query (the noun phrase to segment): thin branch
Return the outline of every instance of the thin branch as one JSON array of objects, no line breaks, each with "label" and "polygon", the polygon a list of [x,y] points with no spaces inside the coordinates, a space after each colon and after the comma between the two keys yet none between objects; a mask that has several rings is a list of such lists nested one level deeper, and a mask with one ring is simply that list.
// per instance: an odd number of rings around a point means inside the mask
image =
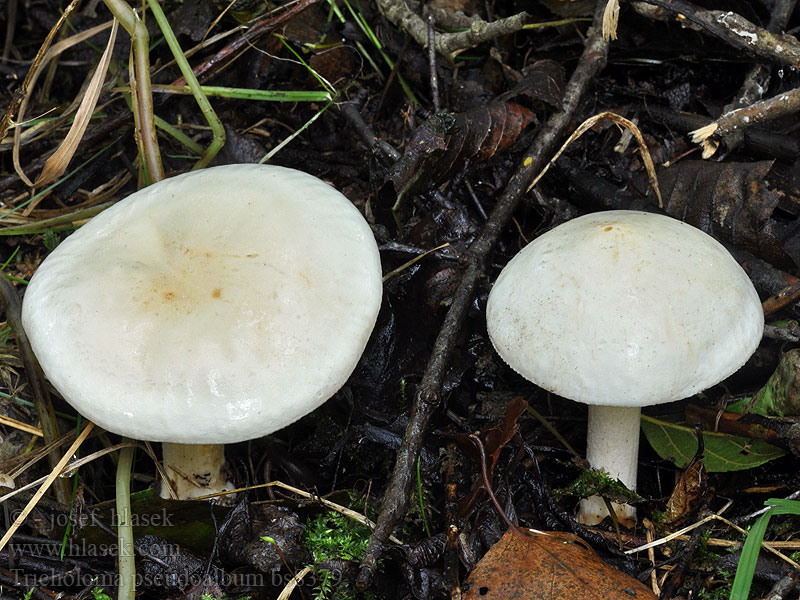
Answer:
[{"label": "thin branch", "polygon": [[[521,30],[528,17],[528,13],[523,12],[490,22],[476,20],[472,22],[469,29],[459,32],[442,34],[438,32],[435,36],[435,47],[437,52],[446,57],[448,61],[452,61],[455,55],[462,51],[498,37],[511,34]],[[428,47],[428,27],[425,20],[409,9],[405,0],[377,0],[378,8],[386,19],[407,33],[423,48]]]},{"label": "thin branch", "polygon": [[438,407],[442,392],[442,383],[455,341],[470,307],[477,283],[489,254],[499,236],[505,229],[523,195],[536,174],[544,167],[568,128],[578,104],[596,75],[606,64],[608,45],[601,37],[601,24],[606,1],[598,0],[594,16],[593,25],[580,61],[566,87],[561,110],[550,117],[535,139],[493,210],[480,235],[470,247],[464,258],[467,264],[465,271],[435,343],[424,375],[415,395],[404,439],[399,451],[391,478],[386,490],[377,523],[364,556],[356,583],[358,589],[366,589],[376,570],[378,557],[387,538],[406,511],[414,462],[421,451],[424,435],[433,414]]},{"label": "thin branch", "polygon": [[[750,68],[736,97],[732,103],[725,107],[725,113],[752,104],[762,99],[765,91],[769,88],[770,71],[765,64],[755,64]],[[785,29],[796,4],[796,0],[776,0],[772,8],[769,22],[766,27],[771,33],[779,33]]]},{"label": "thin branch", "polygon": [[724,138],[729,135],[766,122],[800,112],[800,88],[796,88],[773,97],[742,108],[734,110],[723,115],[715,121],[691,132],[692,141],[703,146],[702,158],[708,158],[714,154],[719,145],[718,139]]},{"label": "thin branch", "polygon": [[0,551],[4,548],[15,533],[24,522],[30,513],[55,480],[58,478],[62,470],[67,463],[94,428],[94,423],[88,422],[78,437],[58,462],[45,481],[32,497],[0,540]]},{"label": "thin branch", "polygon": [[643,0],[648,4],[660,7],[678,22],[694,24],[702,30],[724,41],[733,47],[772,61],[783,62],[796,67],[800,67],[800,43],[794,36],[775,34],[754,24],[736,13],[729,11],[708,11],[681,0]]}]

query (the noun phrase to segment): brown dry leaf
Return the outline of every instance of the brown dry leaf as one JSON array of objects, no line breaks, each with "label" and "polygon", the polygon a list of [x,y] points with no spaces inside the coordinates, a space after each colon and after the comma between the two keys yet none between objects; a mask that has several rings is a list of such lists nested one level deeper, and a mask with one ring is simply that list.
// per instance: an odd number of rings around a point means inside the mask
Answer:
[{"label": "brown dry leaf", "polygon": [[605,563],[585,542],[572,534],[560,532],[534,533],[526,534],[509,530],[486,554],[471,572],[464,586],[464,599],[497,600],[518,599],[552,600],[658,600],[651,590],[642,583]]},{"label": "brown dry leaf", "polygon": [[[499,459],[500,453],[518,431],[517,421],[527,407],[527,403],[522,397],[515,397],[508,403],[503,421],[496,424],[492,427],[481,431],[478,434],[484,447],[485,465],[489,480],[491,481],[494,469]],[[484,489],[484,481],[479,478],[470,492],[459,500],[459,511],[461,515],[465,515],[470,511],[476,500]],[[458,434],[455,438],[461,452],[480,465],[481,455],[477,450],[469,435]]]},{"label": "brown dry leaf", "polygon": [[675,528],[687,520],[706,500],[708,493],[708,476],[702,460],[694,460],[683,472],[672,493],[667,503],[665,513],[665,523],[668,528]]},{"label": "brown dry leaf", "polygon": [[446,181],[471,164],[492,158],[497,153],[509,147],[521,132],[535,117],[530,110],[513,102],[493,104],[457,114],[443,113],[432,116],[416,130],[403,155],[392,168],[387,177],[387,183],[391,184],[398,200],[407,194],[419,189],[431,189]]},{"label": "brown dry leaf", "polygon": [[118,21],[114,19],[108,42],[105,50],[86,90],[69,131],[62,142],[51,156],[46,161],[39,176],[33,186],[45,186],[60,177],[65,171],[76,151],[90,120],[100,95],[112,53],[118,29]]},{"label": "brown dry leaf", "polygon": [[[28,76],[22,89],[27,90],[19,105],[17,112],[17,120],[19,124],[24,123],[26,109],[36,82],[51,60],[69,48],[80,43],[114,24],[112,20],[70,37],[55,44],[47,50],[41,60],[35,61]],[[16,126],[14,130],[14,141],[12,149],[12,159],[15,170],[24,183],[29,186],[34,186],[33,182],[27,177],[22,168],[20,160],[20,146],[23,138],[22,127]],[[50,120],[53,128],[73,110],[72,104],[60,118]],[[50,32],[54,35],[57,30],[58,25]],[[68,14],[66,10],[62,15],[62,19]]]},{"label": "brown dry leaf", "polygon": [[456,114],[440,113],[431,117],[416,130],[403,155],[389,171],[383,191],[387,201],[398,201],[408,194],[421,189],[432,189],[472,165],[487,161],[511,146],[528,124],[536,119],[531,109],[510,100],[524,96],[538,105],[544,104],[560,108],[564,78],[562,66],[552,60],[540,60],[523,70],[523,78],[513,89],[501,95],[492,104]]},{"label": "brown dry leaf", "polygon": [[565,76],[563,67],[553,60],[543,59],[535,62],[523,68],[521,74],[516,74],[519,78],[517,84],[510,90],[500,95],[496,101],[508,101],[525,95],[532,100],[545,103],[557,109],[561,109],[564,90],[564,82]]},{"label": "brown dry leaf", "polygon": [[764,161],[749,163],[734,162],[716,163],[699,160],[684,160],[666,169],[660,169],[658,176],[666,212],[697,227],[721,240],[730,242],[736,247],[747,251],[779,267],[790,269],[800,260],[800,252],[791,250],[800,244],[781,243],[772,214],[780,199],[779,194],[769,188],[765,180],[772,168],[773,161]]},{"label": "brown dry leaf", "polygon": [[342,45],[320,51],[312,55],[308,61],[311,68],[321,77],[328,82],[334,87],[344,81],[354,77],[354,75],[359,67],[358,55],[355,49],[351,47]]}]

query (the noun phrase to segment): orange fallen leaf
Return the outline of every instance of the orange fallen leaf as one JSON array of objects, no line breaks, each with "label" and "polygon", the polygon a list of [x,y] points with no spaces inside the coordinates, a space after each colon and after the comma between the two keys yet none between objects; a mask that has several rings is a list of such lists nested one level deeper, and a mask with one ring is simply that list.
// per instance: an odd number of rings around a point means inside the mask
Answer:
[{"label": "orange fallen leaf", "polygon": [[642,583],[605,563],[589,546],[578,537],[568,533],[556,532],[526,534],[509,530],[486,554],[471,572],[464,586],[464,599],[497,600],[517,599],[554,600],[579,600],[599,599],[608,600],[658,600],[652,591]]}]

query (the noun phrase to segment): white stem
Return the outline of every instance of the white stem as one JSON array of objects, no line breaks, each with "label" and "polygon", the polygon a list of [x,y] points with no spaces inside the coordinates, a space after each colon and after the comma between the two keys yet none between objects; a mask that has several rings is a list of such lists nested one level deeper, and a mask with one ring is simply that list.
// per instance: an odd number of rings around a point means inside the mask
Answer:
[{"label": "white stem", "polygon": [[[614,479],[618,479],[627,487],[632,490],[636,489],[641,408],[637,407],[614,407],[590,405],[588,414],[587,459],[593,468],[605,471]],[[596,525],[609,515],[605,503],[598,495],[581,501],[578,518],[581,523],[588,525]],[[630,527],[635,523],[635,508],[627,504],[612,503],[620,524]]]},{"label": "white stem", "polygon": [[[232,485],[228,480],[227,471],[225,467],[224,444],[186,444],[162,443],[163,463],[171,485],[176,492],[178,499],[184,500],[228,490],[233,489]],[[163,498],[170,498],[169,493],[162,484],[160,493]]]}]

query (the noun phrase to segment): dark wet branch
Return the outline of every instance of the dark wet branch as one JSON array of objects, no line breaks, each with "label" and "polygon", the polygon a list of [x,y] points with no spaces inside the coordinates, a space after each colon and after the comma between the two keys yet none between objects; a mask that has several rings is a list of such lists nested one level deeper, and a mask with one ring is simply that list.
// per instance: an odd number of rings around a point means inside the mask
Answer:
[{"label": "dark wet branch", "polygon": [[800,43],[794,36],[775,34],[754,24],[736,13],[729,11],[713,11],[705,10],[682,0],[643,0],[648,4],[661,8],[677,22],[692,24],[709,34],[722,40],[731,46],[753,55],[773,61],[783,62],[800,68]]},{"label": "dark wet branch", "polygon": [[[252,46],[258,38],[286,24],[311,6],[317,4],[321,0],[301,0],[275,15],[271,14],[255,22],[243,32],[241,36],[234,40],[213,56],[193,68],[194,75],[199,79],[203,78],[224,63],[230,60],[240,52]],[[186,85],[185,79],[181,77],[172,83],[172,85],[181,86]]]},{"label": "dark wet branch", "polygon": [[363,90],[360,90],[353,99],[339,105],[340,111],[371,151],[388,166],[400,159],[401,154],[385,141],[378,138],[370,126],[364,120],[360,112],[359,108],[363,102],[366,94]]},{"label": "dark wet branch", "polygon": [[707,158],[714,154],[718,144],[717,140],[726,138],[735,134],[740,134],[752,127],[793,114],[800,111],[800,88],[796,88],[773,97],[726,113],[713,122],[692,132],[692,141],[703,144],[703,157]]},{"label": "dark wet branch", "polygon": [[595,12],[593,26],[580,61],[566,87],[561,110],[550,117],[523,158],[521,166],[511,179],[488,219],[481,234],[469,248],[464,258],[467,264],[464,274],[434,345],[424,376],[415,395],[403,443],[398,453],[394,469],[386,491],[378,520],[362,562],[356,585],[361,589],[366,588],[375,572],[378,559],[385,541],[405,514],[414,462],[419,454],[429,422],[440,401],[444,376],[456,339],[470,307],[476,286],[488,256],[499,236],[505,229],[523,195],[534,178],[550,159],[564,136],[579,102],[597,75],[606,65],[608,44],[602,40],[600,25],[606,1],[599,0]]},{"label": "dark wet branch", "polygon": [[[435,38],[435,50],[451,61],[456,53],[476,46],[481,43],[506,35],[512,34],[522,29],[528,14],[523,12],[512,16],[488,22],[481,20],[474,20],[466,31],[451,33],[436,33]],[[428,47],[428,26],[425,20],[409,9],[405,0],[378,0],[377,5],[383,15],[393,24],[407,33],[422,47]]]},{"label": "dark wet branch", "polygon": [[791,594],[798,582],[800,575],[797,570],[791,570],[788,574],[783,576],[779,581],[774,584],[769,593],[765,596],[765,600],[783,600],[791,595]]},{"label": "dark wet branch", "polygon": [[[732,103],[725,107],[725,112],[748,106],[762,99],[764,92],[769,88],[770,72],[765,64],[755,64],[750,68],[736,97]],[[796,4],[796,0],[776,0],[772,8],[770,19],[766,27],[767,30],[773,33],[779,33],[785,29]]]},{"label": "dark wet branch", "polygon": [[[776,101],[780,104],[782,100],[774,98],[766,105],[756,111],[742,112],[753,105],[758,106],[770,84],[771,70],[767,64],[757,63],[750,68],[738,92],[732,101],[724,109],[724,115],[717,123],[720,127],[714,132],[714,137],[722,139],[729,151],[736,148],[743,143],[745,131],[762,122],[775,117],[775,112],[772,108]],[[772,7],[770,19],[765,29],[772,33],[779,33],[785,30],[796,4],[796,0],[777,0]]]}]

